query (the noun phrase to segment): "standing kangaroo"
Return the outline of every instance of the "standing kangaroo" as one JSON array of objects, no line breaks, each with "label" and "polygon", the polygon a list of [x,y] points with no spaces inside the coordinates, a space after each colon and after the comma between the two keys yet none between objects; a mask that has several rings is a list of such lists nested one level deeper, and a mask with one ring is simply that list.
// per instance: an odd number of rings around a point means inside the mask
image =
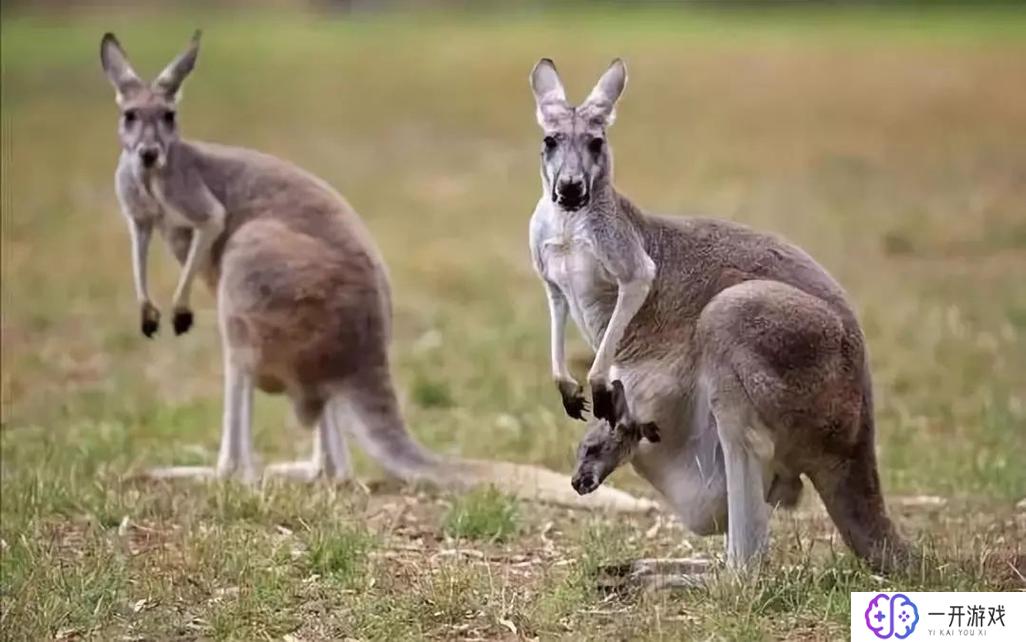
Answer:
[{"label": "standing kangaroo", "polygon": [[350,475],[350,461],[342,433],[347,428],[389,473],[406,480],[425,480],[452,487],[491,483],[518,496],[565,504],[647,511],[653,504],[614,490],[587,504],[574,500],[566,477],[544,469],[498,462],[445,459],[426,450],[410,436],[401,418],[389,368],[388,347],[391,317],[390,288],[382,260],[359,218],[342,197],[321,180],[282,160],[249,150],[184,140],[179,136],[176,111],[179,88],[196,63],[199,45],[198,32],[188,47],[151,84],[145,84],[133,70],[114,35],[106,33],[101,42],[101,63],[116,91],[122,152],[116,173],[116,190],[131,233],[136,294],[141,308],[142,332],[149,337],[158,330],[159,314],[148,293],[146,274],[147,247],[154,227],[160,231],[183,266],[173,303],[175,332],[186,332],[193,321],[188,297],[193,277],[201,274],[216,296],[224,364],[224,408],[221,444],[216,467],[173,467],[152,472],[157,477],[258,477],[251,438],[252,389],[288,394],[300,423],[316,429],[312,460],[273,465],[265,472],[309,480],[321,476],[342,480]]},{"label": "standing kangaroo", "polygon": [[[728,222],[694,218],[665,218],[644,214],[613,187],[612,154],[605,135],[628,77],[623,61],[615,60],[580,107],[570,106],[552,60],[541,59],[530,78],[544,139],[541,152],[542,194],[530,222],[530,246],[535,267],[545,286],[550,310],[552,374],[568,415],[580,419],[587,406],[583,391],[568,370],[564,354],[564,329],[568,313],[596,354],[588,377],[595,417],[614,427],[628,425],[634,437],[616,456],[631,454],[634,468],[666,498],[682,521],[697,534],[727,533],[727,561],[734,568],[747,567],[763,550],[768,540],[768,498],[797,498],[803,473],[810,478],[846,543],[857,555],[880,568],[908,550],[886,513],[877,472],[871,380],[862,331],[841,287],[806,253],[781,239]],[[638,442],[639,428],[651,423],[661,440]],[[575,487],[589,493],[601,480],[576,477]]]}]

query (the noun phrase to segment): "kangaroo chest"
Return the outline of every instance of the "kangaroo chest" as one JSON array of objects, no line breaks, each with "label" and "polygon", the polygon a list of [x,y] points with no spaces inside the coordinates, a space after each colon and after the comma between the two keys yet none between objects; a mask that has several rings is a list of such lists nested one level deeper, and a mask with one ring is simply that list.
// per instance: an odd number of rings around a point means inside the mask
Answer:
[{"label": "kangaroo chest", "polygon": [[162,237],[172,253],[180,263],[184,263],[191,242],[193,226],[189,220],[176,208],[171,207],[139,181],[133,180],[120,180],[117,185],[119,197],[126,215],[140,221],[150,221]]},{"label": "kangaroo chest", "polygon": [[168,196],[168,187],[164,181],[153,177],[148,183],[148,191],[150,195],[160,212],[161,226],[169,230],[184,227],[193,227],[198,216],[185,210]]},{"label": "kangaroo chest", "polygon": [[617,287],[616,281],[602,265],[593,251],[590,238],[558,234],[542,240],[540,254],[543,276],[550,282],[556,285],[568,303],[570,315],[592,348],[597,348],[610,317],[616,297]]}]

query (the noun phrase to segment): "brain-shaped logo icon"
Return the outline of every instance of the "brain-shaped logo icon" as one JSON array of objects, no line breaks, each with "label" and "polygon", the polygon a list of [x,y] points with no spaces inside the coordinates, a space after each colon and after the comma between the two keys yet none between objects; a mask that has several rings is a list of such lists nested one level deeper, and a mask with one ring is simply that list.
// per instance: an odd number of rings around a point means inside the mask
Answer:
[{"label": "brain-shaped logo icon", "polygon": [[909,597],[903,594],[888,595],[881,593],[874,597],[870,602],[865,612],[865,621],[868,628],[880,639],[887,639],[893,637],[900,639],[905,639],[914,631],[919,619],[918,609]]}]

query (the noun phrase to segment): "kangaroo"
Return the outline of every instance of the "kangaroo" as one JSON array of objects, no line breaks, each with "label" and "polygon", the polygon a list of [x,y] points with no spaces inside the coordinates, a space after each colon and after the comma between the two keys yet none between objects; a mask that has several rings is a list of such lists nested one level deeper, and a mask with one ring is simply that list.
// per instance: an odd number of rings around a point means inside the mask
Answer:
[{"label": "kangaroo", "polygon": [[628,511],[648,511],[655,503],[613,490],[590,504],[574,500],[565,476],[539,467],[439,457],[422,446],[406,431],[390,373],[388,350],[391,319],[390,288],[385,266],[367,230],[349,204],[325,182],[289,163],[255,151],[182,139],[176,114],[181,85],[195,66],[199,49],[198,31],[186,49],[148,85],[135,73],[117,39],[109,33],[101,38],[101,64],[114,88],[120,112],[119,134],[122,150],[115,177],[116,190],[131,236],[135,290],[140,307],[142,333],[149,338],[158,331],[160,315],[147,290],[147,248],[154,228],[160,232],[183,267],[173,301],[173,327],[179,335],[192,325],[189,295],[192,280],[199,274],[216,295],[224,368],[224,408],[220,449],[216,467],[173,467],[151,471],[152,477],[234,477],[253,482],[259,475],[253,451],[251,430],[253,390],[287,394],[301,425],[316,429],[311,460],[270,465],[263,473],[294,478],[344,480],[350,476],[350,460],[342,432],[349,431],[387,472],[404,480],[422,480],[450,487],[493,484],[517,496],[573,506],[588,506]]},{"label": "kangaroo", "polygon": [[596,354],[588,376],[594,416],[612,426],[655,424],[662,441],[625,449],[635,470],[663,495],[685,525],[698,534],[727,533],[727,565],[738,570],[752,568],[768,543],[768,496],[796,502],[803,474],[811,480],[848,547],[871,565],[882,568],[909,550],[886,513],[875,459],[872,387],[863,332],[841,286],[805,252],[781,239],[731,222],[700,218],[668,218],[644,213],[613,187],[613,154],[606,135],[627,80],[626,64],[615,59],[582,104],[571,106],[552,60],[540,59],[530,75],[538,123],[543,131],[540,159],[542,193],[530,221],[529,236],[533,264],[545,287],[550,312],[552,375],[567,414],[580,420],[588,406],[582,386],[570,375],[563,348],[568,314]]},{"label": "kangaroo", "polygon": [[[589,421],[589,426],[578,447],[575,470],[571,478],[571,485],[580,494],[585,495],[595,491],[612,472],[631,459],[642,438],[657,444],[661,439],[658,429],[654,424],[645,424],[645,429],[637,424],[620,424],[611,427],[605,420],[593,420]],[[614,385],[621,383],[615,380]]]},{"label": "kangaroo", "polygon": [[[571,486],[581,495],[594,492],[612,472],[630,460],[643,437],[653,444],[661,440],[658,428],[653,424],[619,424],[613,428],[604,420],[591,419],[588,424],[588,428],[578,447],[576,467],[571,479]],[[784,478],[776,474],[766,490],[766,502],[772,506],[793,509],[800,501],[803,486],[799,477]],[[614,386],[622,382],[614,381]]]}]

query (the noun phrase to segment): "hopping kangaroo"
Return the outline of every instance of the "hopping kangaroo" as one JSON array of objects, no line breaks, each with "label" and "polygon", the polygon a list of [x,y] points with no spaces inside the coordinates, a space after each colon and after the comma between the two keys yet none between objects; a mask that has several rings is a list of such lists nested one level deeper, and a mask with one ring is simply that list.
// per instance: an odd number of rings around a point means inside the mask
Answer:
[{"label": "hopping kangaroo", "polygon": [[[781,239],[728,222],[694,218],[664,218],[643,213],[613,187],[612,154],[605,135],[628,77],[624,63],[616,59],[581,105],[570,106],[552,60],[542,59],[530,74],[539,123],[544,133],[541,154],[542,194],[530,222],[530,246],[535,267],[545,285],[550,309],[552,373],[568,414],[579,419],[587,408],[583,391],[568,370],[564,354],[564,327],[569,314],[596,353],[588,378],[595,418],[632,430],[633,439],[609,441],[619,449],[603,469],[607,475],[622,455],[663,495],[683,522],[698,534],[727,533],[727,559],[732,568],[746,567],[764,549],[768,536],[768,498],[793,504],[806,474],[818,492],[847,545],[859,556],[879,567],[908,550],[886,514],[874,451],[874,420],[869,367],[862,331],[841,287],[806,253]],[[661,441],[638,443],[639,426],[654,424]],[[594,489],[602,480],[576,478],[575,483],[583,493]],[[602,439],[586,439],[583,447],[602,445]]]},{"label": "hopping kangaroo", "polygon": [[[300,423],[316,428],[312,460],[271,466],[267,472],[305,479],[322,476],[341,480],[351,473],[343,432],[348,430],[389,473],[406,480],[425,480],[451,486],[492,483],[517,495],[562,503],[584,505],[574,500],[566,477],[544,469],[497,462],[444,459],[423,448],[410,436],[401,418],[389,368],[388,347],[391,311],[389,284],[382,260],[359,218],[342,197],[321,180],[282,160],[249,150],[184,140],[179,135],[176,111],[179,89],[198,59],[198,32],[189,46],[149,85],[138,78],[113,34],[102,37],[101,64],[116,90],[122,151],[116,174],[116,190],[131,232],[136,293],[141,309],[143,334],[150,336],[157,330],[159,316],[147,290],[146,268],[147,246],[154,228],[161,232],[183,267],[173,304],[175,330],[180,333],[190,326],[189,291],[194,276],[201,275],[216,295],[224,365],[224,408],[221,444],[216,468],[176,467],[153,472],[161,477],[258,477],[250,433],[253,389],[288,394]],[[589,505],[643,511],[651,504],[614,490]]]}]

